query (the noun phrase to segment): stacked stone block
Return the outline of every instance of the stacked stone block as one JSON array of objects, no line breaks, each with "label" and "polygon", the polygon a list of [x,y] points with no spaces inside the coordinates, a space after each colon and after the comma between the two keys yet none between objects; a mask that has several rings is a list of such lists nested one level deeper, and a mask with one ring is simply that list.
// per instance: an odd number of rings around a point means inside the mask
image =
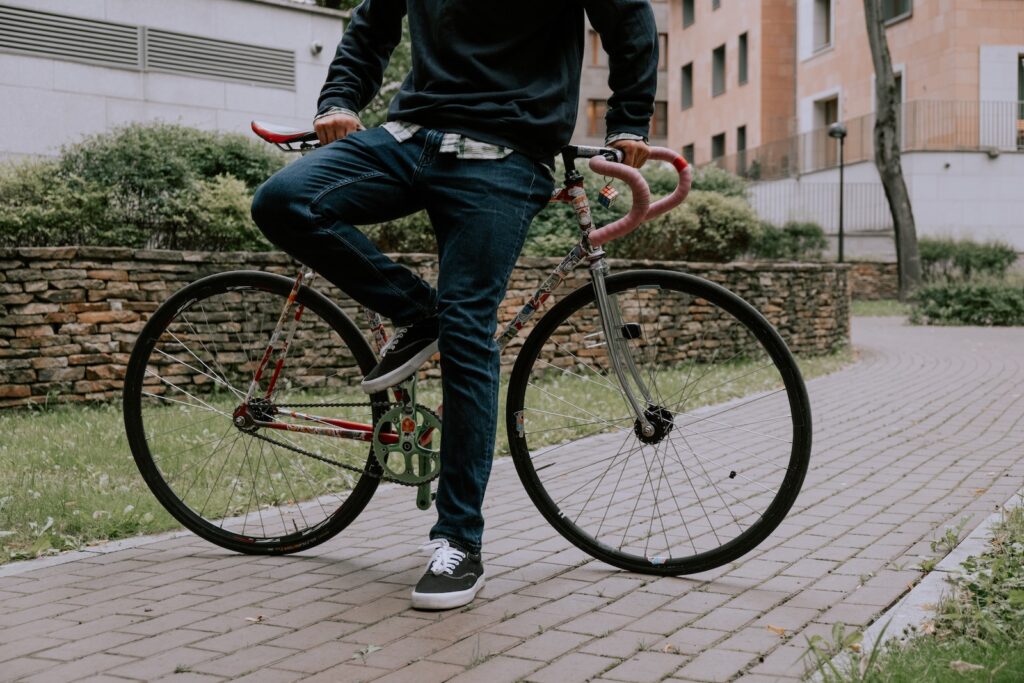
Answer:
[{"label": "stacked stone block", "polygon": [[849,284],[852,298],[858,300],[870,300],[893,299],[898,298],[898,268],[896,263],[868,262],[855,262],[850,264],[849,276]]},{"label": "stacked stone block", "polygon": [[[124,248],[56,247],[0,250],[0,407],[59,401],[103,400],[119,398],[126,366],[135,339],[150,314],[177,289],[207,274],[234,269],[257,269],[293,276],[298,266],[282,253],[222,253],[134,250]],[[778,263],[687,264],[678,262],[610,260],[612,272],[647,267],[690,272],[727,287],[748,300],[774,324],[795,353],[805,355],[828,353],[849,343],[849,267],[832,264]],[[499,330],[512,318],[561,259],[523,257],[511,277],[507,299],[499,311]],[[436,281],[436,257],[428,254],[408,254],[395,257],[431,281]],[[313,284],[334,299],[365,330],[365,325],[357,306],[321,278]],[[536,316],[541,315],[561,297],[589,281],[585,265],[576,270]],[[509,369],[527,331],[504,351],[503,366]]]}]

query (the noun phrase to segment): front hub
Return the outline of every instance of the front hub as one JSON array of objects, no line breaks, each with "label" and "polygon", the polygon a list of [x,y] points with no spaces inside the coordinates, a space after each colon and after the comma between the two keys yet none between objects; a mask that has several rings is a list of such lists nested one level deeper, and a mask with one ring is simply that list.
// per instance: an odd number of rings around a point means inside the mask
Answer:
[{"label": "front hub", "polygon": [[634,427],[634,432],[639,440],[644,443],[652,445],[661,442],[670,432],[674,426],[673,415],[668,409],[658,406],[651,405],[645,411],[645,416],[653,428],[653,432],[649,434],[644,434],[643,425],[639,418],[635,420]]}]

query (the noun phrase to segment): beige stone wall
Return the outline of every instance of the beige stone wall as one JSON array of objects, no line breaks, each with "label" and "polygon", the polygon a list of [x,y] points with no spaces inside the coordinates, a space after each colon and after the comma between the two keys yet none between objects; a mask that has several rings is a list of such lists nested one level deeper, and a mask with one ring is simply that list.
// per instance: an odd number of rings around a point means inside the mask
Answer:
[{"label": "beige stone wall", "polygon": [[[696,0],[695,5],[695,22],[684,30],[681,0],[672,0],[670,20],[669,105],[670,120],[669,143],[676,151],[691,143],[695,146],[694,162],[699,164],[711,160],[711,136],[726,133],[726,155],[736,152],[736,131],[739,126],[747,126],[747,148],[755,147],[762,142],[762,69],[774,70],[774,64],[767,64],[763,58],[765,49],[775,50],[774,43],[764,48],[761,20],[763,4],[758,0],[737,0],[722,2],[719,9],[713,11],[710,0]],[[723,43],[726,47],[726,88],[723,94],[712,97],[712,51]],[[693,62],[693,106],[685,111],[681,106],[681,68]],[[738,39],[745,31],[748,35],[748,82],[742,86],[738,82]]]},{"label": "beige stone wall", "polygon": [[[979,97],[979,52],[982,45],[1024,45],[1024,4],[1018,0],[914,0],[911,17],[894,22],[886,31],[894,67],[903,70],[904,101],[922,100],[945,100],[976,101]],[[840,119],[848,119],[874,111],[873,68],[868,44],[862,3],[845,0],[834,0],[835,27],[832,46],[808,57],[801,56],[797,72],[797,98],[800,103],[821,93],[840,89]],[[808,121],[801,121],[801,131],[810,129]]]},{"label": "beige stone wall", "polygon": [[[281,253],[230,253],[147,251],[116,248],[66,247],[0,250],[0,408],[53,399],[62,401],[112,399],[120,395],[125,366],[135,340],[147,317],[176,290],[203,275],[231,269],[257,269],[293,275],[297,266]],[[675,262],[633,262],[610,260],[613,273],[635,267],[655,267],[695,273],[734,290],[763,312],[797,354],[826,353],[849,343],[849,297],[846,266],[827,264],[686,264]],[[502,324],[510,320],[560,259],[523,257],[512,275],[508,298],[498,314]],[[412,254],[395,257],[430,280],[435,279],[436,256]],[[325,290],[362,327],[356,306],[330,286]],[[588,281],[585,267],[573,273],[555,299]],[[515,342],[506,349],[503,365],[509,368],[519,344]]]},{"label": "beige stone wall", "polygon": [[892,299],[898,298],[898,276],[897,263],[869,262],[852,262],[848,275],[849,284],[852,300],[869,300]]}]

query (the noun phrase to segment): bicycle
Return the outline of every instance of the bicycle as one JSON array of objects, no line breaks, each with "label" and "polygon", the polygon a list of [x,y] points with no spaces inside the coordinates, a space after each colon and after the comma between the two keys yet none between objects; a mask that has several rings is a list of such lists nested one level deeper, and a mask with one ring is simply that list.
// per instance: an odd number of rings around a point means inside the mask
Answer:
[{"label": "bicycle", "polygon": [[[622,569],[661,576],[698,572],[726,564],[754,548],[778,526],[795,501],[807,469],[811,442],[811,408],[798,366],[777,331],[748,303],[719,285],[689,274],[648,268],[611,274],[602,245],[684,200],[692,177],[687,162],[670,150],[652,147],[651,157],[672,163],[680,181],[671,195],[651,204],[647,183],[637,170],[619,163],[619,151],[571,145],[562,149],[566,186],[555,190],[550,201],[571,203],[580,231],[579,241],[496,337],[503,351],[519,344],[520,332],[575,268],[586,262],[592,280],[560,298],[521,342],[508,382],[504,422],[514,466],[534,505],[562,536],[590,555]],[[311,285],[316,274],[302,267],[294,278],[254,270],[212,274],[182,288],[156,309],[140,334],[127,367],[123,405],[129,444],[145,481],[164,507],[189,530],[224,548],[249,554],[285,554],[311,548],[345,529],[365,508],[381,481],[415,487],[418,508],[429,509],[438,472],[443,406],[427,407],[439,394],[425,379],[438,375],[435,359],[399,386],[366,397],[357,386],[388,340],[380,315],[362,308],[374,349],[346,311]],[[629,214],[597,230],[593,226],[589,200],[575,162],[586,159],[595,172],[625,181],[634,195]],[[317,146],[314,133],[253,123],[255,133],[286,150],[307,152]]]}]

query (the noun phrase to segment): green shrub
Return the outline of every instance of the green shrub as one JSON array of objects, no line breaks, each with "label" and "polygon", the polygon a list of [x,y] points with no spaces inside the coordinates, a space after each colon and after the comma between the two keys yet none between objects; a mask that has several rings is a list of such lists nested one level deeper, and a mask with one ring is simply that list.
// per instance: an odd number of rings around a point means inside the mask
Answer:
[{"label": "green shrub", "polygon": [[1016,250],[1010,245],[1000,241],[991,241],[980,243],[970,239],[957,240],[948,238],[920,238],[919,249],[923,276],[926,281],[933,282],[943,280],[966,280],[976,276],[1004,277],[1009,268],[1017,259]]},{"label": "green shrub", "polygon": [[988,278],[969,281],[949,281],[926,284],[915,292],[915,300],[911,315],[911,321],[917,324],[1001,326],[1024,325],[1024,280],[1009,281]]},{"label": "green shrub", "polygon": [[613,242],[606,247],[609,255],[619,258],[661,260],[685,260],[692,251],[693,236],[701,232],[701,224],[697,214],[685,205],[646,223],[629,235]]},{"label": "green shrub", "polygon": [[[612,257],[646,259],[731,260],[743,252],[745,247],[736,250],[733,244],[745,244],[758,230],[755,216],[745,200],[747,181],[716,167],[709,167],[696,171],[691,197],[683,206],[643,226],[631,235],[614,242],[607,249]],[[574,212],[568,204],[553,204],[545,208],[533,221],[523,252],[527,256],[564,256],[578,239],[578,229]],[[606,209],[596,202],[597,194],[607,181],[581,163],[577,165],[584,177],[595,224],[603,225],[623,215],[629,208],[628,190],[617,182],[616,187],[625,195]],[[678,176],[674,170],[661,164],[652,164],[642,170],[654,197],[667,195],[676,187]],[[730,215],[723,218],[725,224],[735,217],[738,221],[733,231],[715,219],[713,210],[703,212],[704,220],[688,207],[700,194],[713,194],[731,201],[715,205]],[[563,174],[560,159],[555,172],[556,183],[560,184]],[[701,241],[706,239],[711,239],[707,248]],[[714,198],[697,202],[717,202]],[[729,239],[724,233],[735,232]]]},{"label": "green shrub", "polygon": [[46,160],[0,167],[0,247],[37,246],[92,243],[89,239],[108,231],[108,204],[105,190],[74,176],[62,178],[57,161]]},{"label": "green shrub", "polygon": [[747,198],[748,182],[739,176],[715,165],[707,165],[695,171],[692,187],[695,191],[713,192],[730,197]]},{"label": "green shrub", "polygon": [[751,255],[755,258],[770,260],[816,260],[821,258],[822,253],[828,244],[823,229],[815,223],[790,221],[780,228],[763,221],[759,233],[751,245]]},{"label": "green shrub", "polygon": [[414,214],[386,222],[360,228],[378,247],[382,252],[403,253],[435,253],[437,249],[435,236],[429,219],[426,212],[421,211]]},{"label": "green shrub", "polygon": [[238,135],[201,131],[171,124],[133,125],[96,135],[64,148],[59,160],[28,161],[0,172],[0,246],[31,246],[86,245],[196,249],[270,249],[248,215],[253,189],[284,164],[283,155],[267,146]]}]

